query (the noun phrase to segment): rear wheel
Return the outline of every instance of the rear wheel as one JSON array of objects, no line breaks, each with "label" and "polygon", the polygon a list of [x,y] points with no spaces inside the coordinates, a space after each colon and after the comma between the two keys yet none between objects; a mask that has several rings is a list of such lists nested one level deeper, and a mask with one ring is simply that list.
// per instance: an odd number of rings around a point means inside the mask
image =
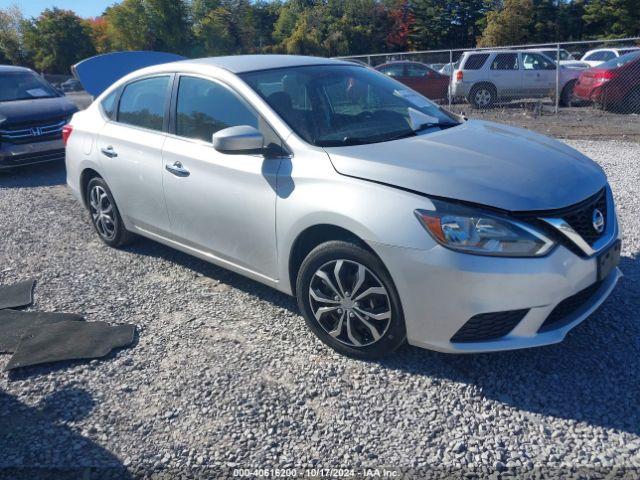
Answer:
[{"label": "rear wheel", "polygon": [[497,93],[495,88],[493,85],[485,84],[481,84],[473,87],[470,92],[468,100],[476,109],[484,109],[491,108],[497,100]]},{"label": "rear wheel", "polygon": [[375,255],[358,245],[342,241],[331,241],[314,248],[303,262],[298,275],[296,287],[298,303],[308,326],[323,342],[338,352],[348,356],[364,359],[378,358],[395,350],[405,341],[406,334],[403,315],[398,295],[390,276],[383,264]]},{"label": "rear wheel", "polygon": [[99,177],[94,177],[88,183],[86,190],[86,197],[91,221],[101,240],[106,244],[112,247],[117,248],[125,245],[131,242],[133,238],[133,234],[126,230],[116,204],[110,191],[105,181]]},{"label": "rear wheel", "polygon": [[567,83],[563,89],[561,93],[560,100],[560,105],[564,107],[571,107],[574,103],[574,88],[577,81],[574,80]]}]

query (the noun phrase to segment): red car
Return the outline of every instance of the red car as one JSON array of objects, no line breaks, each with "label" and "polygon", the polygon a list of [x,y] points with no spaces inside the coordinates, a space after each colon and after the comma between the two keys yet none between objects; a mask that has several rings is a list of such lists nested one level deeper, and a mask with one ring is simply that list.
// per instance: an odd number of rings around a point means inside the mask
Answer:
[{"label": "red car", "polygon": [[430,99],[440,99],[447,98],[449,83],[449,76],[440,74],[423,63],[408,61],[396,61],[383,64],[376,67],[377,70],[397,80]]},{"label": "red car", "polygon": [[594,102],[606,109],[623,109],[627,111],[640,111],[640,51],[635,51],[608,61],[598,66],[584,71],[580,76],[574,87],[574,97],[580,100],[586,100]]}]

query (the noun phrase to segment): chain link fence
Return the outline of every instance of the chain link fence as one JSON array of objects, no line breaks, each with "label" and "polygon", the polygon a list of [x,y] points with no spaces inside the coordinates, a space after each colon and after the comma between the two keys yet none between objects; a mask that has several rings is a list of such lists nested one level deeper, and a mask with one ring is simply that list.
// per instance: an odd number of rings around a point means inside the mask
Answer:
[{"label": "chain link fence", "polygon": [[640,37],[631,38],[563,43],[518,45],[496,48],[458,49],[363,55],[339,58],[365,64],[390,76],[457,113],[463,113],[469,117],[492,120],[522,126],[560,137],[575,138],[626,138],[640,141]]}]

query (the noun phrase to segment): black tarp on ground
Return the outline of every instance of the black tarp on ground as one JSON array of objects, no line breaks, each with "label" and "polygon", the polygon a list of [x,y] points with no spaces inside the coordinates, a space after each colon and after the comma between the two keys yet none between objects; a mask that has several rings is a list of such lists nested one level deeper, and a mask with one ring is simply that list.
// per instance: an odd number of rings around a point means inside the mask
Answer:
[{"label": "black tarp on ground", "polygon": [[16,368],[64,360],[87,359],[103,357],[116,348],[128,346],[133,343],[135,332],[135,325],[118,325],[112,326],[103,322],[92,322],[63,321],[39,326],[28,331],[23,335],[14,354],[4,369],[8,371]]},{"label": "black tarp on ground", "polygon": [[38,312],[29,312],[9,310],[0,310],[0,353],[14,353],[22,336],[28,331],[34,328],[53,323],[64,321],[82,321],[84,317],[74,314]]},{"label": "black tarp on ground", "polygon": [[10,285],[0,286],[0,310],[10,308],[24,307],[30,305],[33,300],[33,289],[35,282],[32,278],[31,280],[29,280]]}]

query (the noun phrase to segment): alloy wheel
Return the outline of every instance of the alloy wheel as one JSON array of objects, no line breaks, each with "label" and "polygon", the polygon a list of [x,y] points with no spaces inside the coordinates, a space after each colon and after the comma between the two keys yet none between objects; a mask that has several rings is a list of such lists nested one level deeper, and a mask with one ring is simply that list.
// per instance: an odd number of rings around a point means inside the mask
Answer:
[{"label": "alloy wheel", "polygon": [[100,236],[109,241],[115,237],[116,233],[116,224],[114,214],[114,207],[108,195],[103,187],[99,185],[94,185],[90,191],[90,212],[95,226]]},{"label": "alloy wheel", "polygon": [[490,91],[486,89],[479,89],[475,94],[475,99],[474,97],[476,104],[480,107],[487,107],[491,102],[492,95]]},{"label": "alloy wheel", "polygon": [[365,266],[352,260],[339,259],[325,263],[314,273],[309,286],[309,298],[311,309],[316,320],[328,334],[343,344],[353,347],[364,347],[378,342],[386,333],[392,320],[391,304],[387,290],[377,276]]}]

